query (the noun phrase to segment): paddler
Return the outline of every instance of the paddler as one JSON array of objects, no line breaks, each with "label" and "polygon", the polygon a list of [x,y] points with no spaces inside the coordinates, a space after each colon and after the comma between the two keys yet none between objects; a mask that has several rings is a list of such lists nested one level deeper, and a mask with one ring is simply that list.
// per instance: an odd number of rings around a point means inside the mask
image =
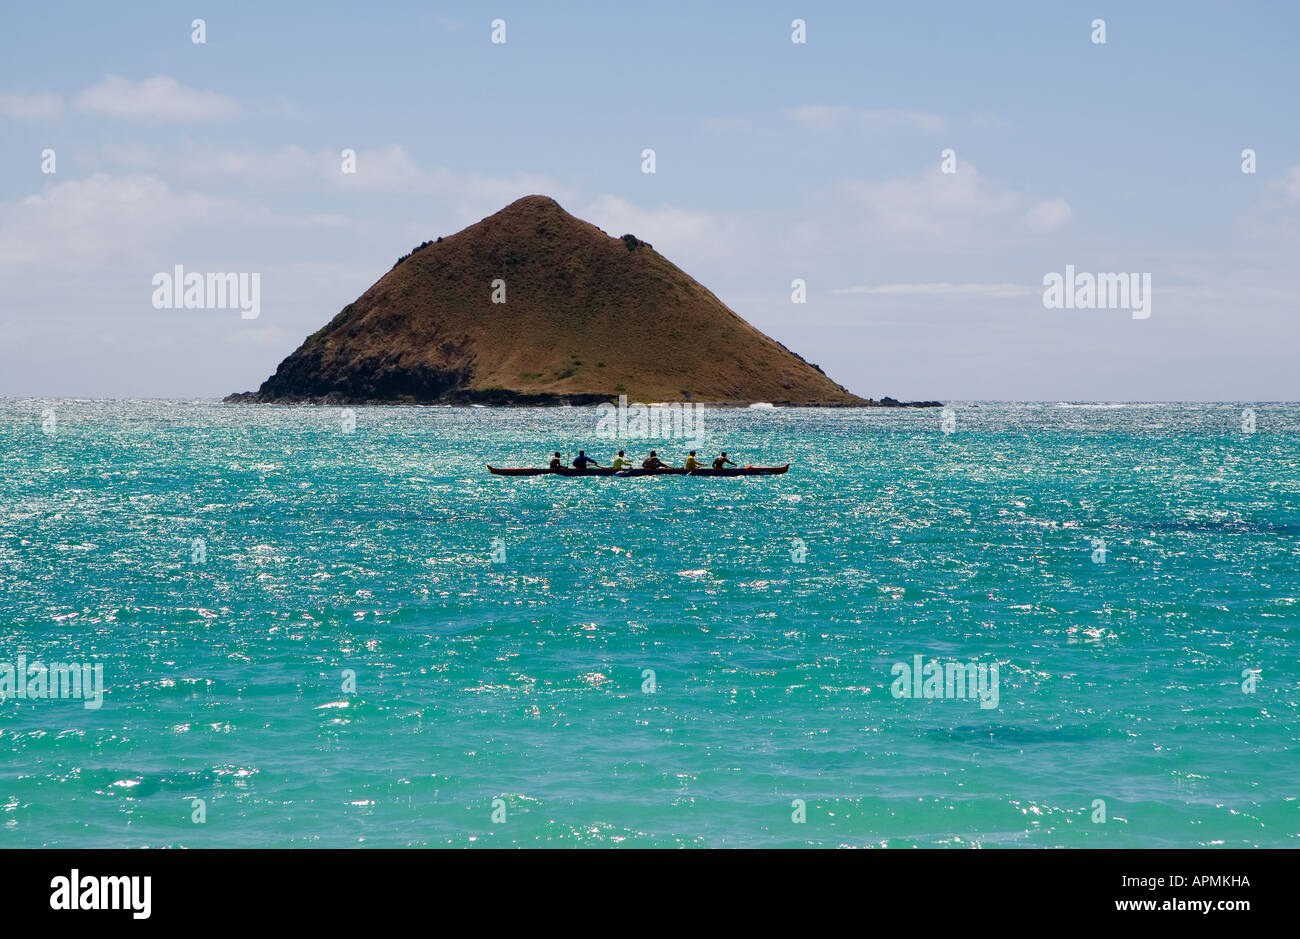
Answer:
[{"label": "paddler", "polygon": [[661,469],[670,468],[667,464],[663,463],[658,457],[656,451],[652,450],[647,459],[643,461],[642,468],[651,471],[656,471]]},{"label": "paddler", "polygon": [[617,471],[632,468],[632,461],[626,458],[624,450],[620,450],[612,462],[613,469]]},{"label": "paddler", "polygon": [[685,461],[684,467],[688,472],[704,468],[704,465],[696,459],[696,451],[691,449]]},{"label": "paddler", "polygon": [[719,456],[712,461],[712,469],[719,470],[723,469],[725,465],[729,464],[736,467],[736,464],[728,459],[725,451],[722,451]]},{"label": "paddler", "polygon": [[559,452],[555,452],[549,463],[549,468],[552,470],[559,470],[563,468],[561,456]]},{"label": "paddler", "polygon": [[584,471],[588,465],[601,466],[595,460],[585,455],[585,450],[580,450],[578,455],[573,462],[573,466],[580,471]]}]

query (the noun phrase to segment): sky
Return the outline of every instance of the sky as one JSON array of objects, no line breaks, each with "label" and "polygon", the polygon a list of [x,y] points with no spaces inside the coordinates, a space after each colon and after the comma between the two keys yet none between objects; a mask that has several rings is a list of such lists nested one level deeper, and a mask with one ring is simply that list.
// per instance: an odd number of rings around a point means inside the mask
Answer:
[{"label": "sky", "polygon": [[[526,194],[542,193],[614,235],[633,232],[713,291],[736,312],[862,396],[952,400],[1295,400],[1300,230],[1300,3],[1035,2],[651,3],[68,3],[6,4],[0,30],[0,396],[210,398],[256,388],[291,351],[422,241],[458,231]],[[230,309],[155,309],[153,276],[179,265],[187,271],[259,273],[262,304],[255,320]],[[1046,308],[1044,280],[1074,272],[1150,274],[1150,317],[1121,308]],[[355,151],[355,173],[343,172],[343,150]],[[204,19],[205,42],[194,43],[193,19]],[[505,21],[504,42],[493,42],[493,20]],[[1243,172],[1244,150],[1254,150],[1255,172]],[[805,303],[794,303],[794,280],[805,282]],[[643,172],[645,149],[654,149],[654,173]]]}]

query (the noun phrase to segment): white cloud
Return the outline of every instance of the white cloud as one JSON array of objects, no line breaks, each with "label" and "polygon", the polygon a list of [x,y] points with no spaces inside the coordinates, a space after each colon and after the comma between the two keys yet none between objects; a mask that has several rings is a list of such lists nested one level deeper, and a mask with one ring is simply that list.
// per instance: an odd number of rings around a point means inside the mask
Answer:
[{"label": "white cloud", "polygon": [[862,224],[888,238],[917,239],[936,247],[960,244],[973,248],[991,236],[1025,230],[1037,234],[1049,232],[1067,224],[1072,215],[1068,203],[1061,197],[1035,202],[1023,193],[999,187],[986,178],[969,162],[964,162],[956,173],[945,174],[937,167],[919,176],[890,180],[881,183],[851,182],[843,184],[842,190],[851,203],[863,211]]},{"label": "white cloud", "polygon": [[936,113],[907,109],[885,108],[874,109],[834,105],[805,105],[781,111],[788,118],[809,127],[822,131],[859,129],[874,131],[895,130],[905,128],[932,133],[959,126],[981,129],[996,129],[1010,126],[1006,120],[995,114],[979,113],[955,120]]},{"label": "white cloud", "polygon": [[288,145],[277,151],[237,151],[195,147],[156,149],[138,143],[126,144],[111,143],[103,146],[100,151],[106,161],[121,166],[196,179],[216,179],[225,178],[251,183],[279,185],[295,181],[321,182],[339,177],[341,157],[338,152],[322,151],[311,153],[298,145]]},{"label": "white cloud", "polygon": [[1012,283],[972,283],[956,284],[940,282],[936,283],[906,283],[856,286],[831,290],[831,294],[858,294],[900,296],[972,296],[996,298],[1010,298],[1030,295],[1038,292],[1038,288]]},{"label": "white cloud", "polygon": [[191,122],[228,119],[240,113],[239,105],[232,99],[207,90],[187,88],[169,76],[157,76],[136,82],[120,76],[109,75],[103,81],[86,89],[77,99],[76,106],[82,112],[109,118],[150,123]]},{"label": "white cloud", "polygon": [[191,148],[181,152],[156,150],[136,145],[109,144],[101,149],[105,158],[121,166],[196,179],[227,179],[280,188],[290,184],[323,185],[345,192],[430,198],[441,202],[451,222],[467,224],[485,217],[520,197],[536,193],[549,195],[564,203],[577,199],[577,191],[544,174],[524,173],[502,176],[458,172],[444,167],[424,167],[400,145],[355,151],[355,173],[343,173],[342,149],[309,151],[298,145],[288,145],[276,151],[238,151]]},{"label": "white cloud", "polygon": [[18,202],[0,205],[0,264],[19,268],[58,264],[67,267],[107,264],[130,256],[146,244],[164,239],[178,226],[202,218],[217,209],[211,200],[200,196],[175,194],[162,181],[146,176],[114,177],[97,173],[87,179],[62,182]]},{"label": "white cloud", "polygon": [[462,173],[443,167],[424,167],[401,146],[393,144],[382,149],[357,151],[355,175],[340,172],[340,157],[338,153],[318,154],[317,158],[324,161],[326,179],[343,189],[375,193],[434,197],[448,202],[457,216],[465,221],[476,220],[523,196],[537,193],[549,195],[561,201],[577,197],[574,190],[543,174],[519,173],[500,177],[474,173]]},{"label": "white cloud", "polygon": [[48,120],[60,117],[63,109],[62,100],[59,95],[51,93],[34,93],[12,92],[10,93],[0,93],[0,115],[19,120]]},{"label": "white cloud", "polygon": [[703,259],[711,260],[735,255],[737,246],[745,243],[740,222],[708,213],[691,211],[668,205],[653,209],[640,208],[620,197],[606,194],[600,197],[575,214],[599,227],[615,238],[628,233],[652,244],[660,253],[670,258],[677,258],[687,266]]},{"label": "white cloud", "polygon": [[1068,223],[1072,218],[1072,213],[1068,202],[1063,198],[1058,197],[1053,199],[1042,201],[1035,204],[1021,217],[1021,221],[1028,230],[1034,233],[1044,233],[1052,231]]},{"label": "white cloud", "polygon": [[351,223],[341,217],[318,213],[304,216],[278,215],[259,204],[240,199],[173,190],[166,182],[144,173],[120,176],[97,173],[85,179],[62,182],[17,202],[0,204],[0,266],[25,269],[63,270],[112,265],[139,258],[144,252],[171,247],[180,234],[196,232],[210,234],[225,229],[244,233],[266,229],[312,232],[325,228],[343,228]]},{"label": "white cloud", "polygon": [[1286,174],[1279,182],[1280,189],[1289,200],[1295,202],[1300,202],[1300,164],[1290,168]]},{"label": "white cloud", "polygon": [[862,127],[905,126],[932,132],[943,129],[948,122],[942,116],[930,113],[900,109],[868,109],[828,105],[807,105],[784,110],[785,114],[798,122],[820,130],[827,130],[845,127]]},{"label": "white cloud", "polygon": [[337,174],[341,156],[322,151],[313,154],[296,145],[290,145],[274,152],[248,152],[205,150],[187,153],[175,169],[186,176],[202,178],[228,177],[254,183],[280,184],[296,180],[318,181],[327,177],[331,169]]},{"label": "white cloud", "polygon": [[158,152],[142,144],[137,143],[125,144],[109,143],[101,146],[100,151],[104,162],[115,165],[129,167],[133,169],[151,169],[157,167],[160,162],[160,156]]}]

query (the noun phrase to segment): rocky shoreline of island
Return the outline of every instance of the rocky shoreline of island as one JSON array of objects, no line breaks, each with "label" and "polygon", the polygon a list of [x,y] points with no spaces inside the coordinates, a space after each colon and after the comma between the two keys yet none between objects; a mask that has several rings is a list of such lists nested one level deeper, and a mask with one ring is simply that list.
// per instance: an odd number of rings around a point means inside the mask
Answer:
[{"label": "rocky shoreline of island", "polygon": [[[268,395],[257,392],[234,393],[222,399],[223,404],[250,404],[296,406],[423,406],[460,407],[477,406],[508,408],[539,407],[585,407],[609,403],[618,395],[584,393],[575,394],[519,393],[496,389],[478,391],[466,390],[434,399],[396,398],[360,398],[337,394],[315,395],[274,394]],[[704,407],[746,409],[754,405],[768,404],[778,408],[820,408],[837,409],[860,408],[941,408],[945,403],[938,401],[902,401],[886,396],[880,399],[861,399],[860,403],[779,401],[762,402],[743,400],[690,402]]]}]

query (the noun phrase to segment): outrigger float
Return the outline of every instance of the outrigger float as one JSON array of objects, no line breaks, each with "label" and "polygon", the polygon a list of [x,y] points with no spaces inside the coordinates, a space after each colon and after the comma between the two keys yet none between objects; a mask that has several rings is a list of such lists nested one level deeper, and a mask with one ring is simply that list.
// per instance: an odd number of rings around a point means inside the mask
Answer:
[{"label": "outrigger float", "polygon": [[718,469],[704,468],[689,470],[679,467],[665,467],[653,470],[638,468],[616,470],[610,467],[591,468],[582,470],[571,467],[556,469],[531,467],[517,468],[501,468],[488,465],[488,469],[491,474],[506,476],[614,476],[623,477],[665,475],[682,475],[720,477],[755,476],[785,474],[789,468],[788,464],[780,466],[751,466]]}]

